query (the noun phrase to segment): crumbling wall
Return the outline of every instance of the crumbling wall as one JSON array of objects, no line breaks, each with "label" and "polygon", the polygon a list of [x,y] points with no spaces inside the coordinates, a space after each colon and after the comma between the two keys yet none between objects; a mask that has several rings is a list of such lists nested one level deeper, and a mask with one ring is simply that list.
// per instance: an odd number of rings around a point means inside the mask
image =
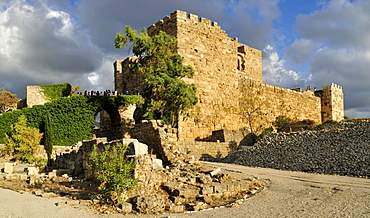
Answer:
[{"label": "crumbling wall", "polygon": [[48,101],[40,86],[27,86],[26,89],[26,103],[27,107],[31,107],[34,105],[42,105],[46,103]]}]

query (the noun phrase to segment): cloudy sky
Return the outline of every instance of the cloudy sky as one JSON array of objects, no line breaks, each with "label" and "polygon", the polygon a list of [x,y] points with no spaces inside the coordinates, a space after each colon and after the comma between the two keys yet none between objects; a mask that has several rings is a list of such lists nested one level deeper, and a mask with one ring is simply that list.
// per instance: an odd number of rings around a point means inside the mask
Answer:
[{"label": "cloudy sky", "polygon": [[370,23],[370,0],[201,0],[41,0],[0,0],[0,86],[24,99],[25,85],[51,84],[69,82],[74,86],[81,85],[84,89],[104,90],[113,88],[113,62],[118,59],[123,59],[129,54],[128,50],[114,49],[113,42],[116,33],[128,25],[138,30],[149,26],[177,9],[186,11],[216,21],[232,37],[238,37],[240,42],[263,51],[263,70],[264,82],[286,88],[311,86],[319,88],[334,83],[343,86],[345,97],[345,115],[352,118],[361,117],[370,117]]}]

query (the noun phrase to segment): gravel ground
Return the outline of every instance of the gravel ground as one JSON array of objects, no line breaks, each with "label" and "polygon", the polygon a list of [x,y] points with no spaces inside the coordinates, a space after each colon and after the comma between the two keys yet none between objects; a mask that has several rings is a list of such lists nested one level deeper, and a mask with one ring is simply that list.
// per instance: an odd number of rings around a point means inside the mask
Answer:
[{"label": "gravel ground", "polygon": [[255,196],[248,199],[238,207],[230,208],[223,208],[184,214],[140,215],[122,215],[114,214],[106,215],[98,214],[94,211],[82,206],[57,206],[57,204],[66,200],[62,198],[52,198],[50,199],[37,197],[26,193],[22,194],[4,189],[0,189],[0,217],[88,217],[92,218],[97,217],[197,217],[297,217],[370,217],[370,179],[345,176],[314,174],[310,173],[287,171],[264,168],[249,167],[231,164],[221,163],[201,162],[210,166],[219,167],[229,173],[239,177],[248,177],[253,176],[270,181],[270,186]]}]

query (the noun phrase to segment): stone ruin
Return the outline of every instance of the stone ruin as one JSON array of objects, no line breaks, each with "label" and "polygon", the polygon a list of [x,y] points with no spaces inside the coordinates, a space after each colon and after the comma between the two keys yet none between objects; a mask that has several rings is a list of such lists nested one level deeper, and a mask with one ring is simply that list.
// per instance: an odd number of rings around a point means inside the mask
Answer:
[{"label": "stone ruin", "polygon": [[[34,166],[27,166],[11,163],[0,164],[0,176],[6,181],[27,182],[27,188],[32,191],[35,195],[43,197],[69,196],[73,203],[68,200],[60,204],[72,204],[89,205],[101,203],[97,195],[84,190],[69,189],[65,187],[51,188],[47,185],[51,182],[62,184],[71,184],[75,181],[94,181],[94,176],[86,163],[94,145],[99,149],[103,149],[106,144],[113,146],[117,143],[129,144],[128,157],[134,158],[136,163],[135,176],[139,181],[139,186],[128,195],[125,202],[118,208],[120,213],[161,213],[165,212],[178,213],[189,211],[196,211],[223,206],[238,206],[247,198],[259,192],[266,186],[265,182],[252,178],[236,178],[223,172],[220,168],[215,169],[201,165],[195,158],[187,153],[176,150],[170,151],[173,155],[171,165],[164,165],[161,159],[148,152],[148,146],[134,139],[124,139],[107,142],[106,138],[98,138],[93,140],[81,142],[69,148],[69,152],[65,149],[61,150],[57,147],[53,149],[62,153],[57,154],[54,152],[53,158],[43,171]],[[21,170],[22,166],[26,168]]]}]

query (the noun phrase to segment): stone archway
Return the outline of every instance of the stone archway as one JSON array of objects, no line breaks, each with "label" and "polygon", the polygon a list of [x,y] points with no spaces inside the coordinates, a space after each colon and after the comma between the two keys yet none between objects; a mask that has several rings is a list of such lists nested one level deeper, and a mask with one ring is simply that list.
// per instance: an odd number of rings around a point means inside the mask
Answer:
[{"label": "stone archway", "polygon": [[95,115],[96,117],[99,112],[100,114],[100,128],[94,130],[97,137],[107,137],[108,140],[112,140],[124,138],[130,138],[129,130],[134,127],[135,123],[134,117],[134,113],[136,108],[136,104],[126,106],[122,105],[117,106],[109,105],[102,105],[102,110],[98,111]]}]

